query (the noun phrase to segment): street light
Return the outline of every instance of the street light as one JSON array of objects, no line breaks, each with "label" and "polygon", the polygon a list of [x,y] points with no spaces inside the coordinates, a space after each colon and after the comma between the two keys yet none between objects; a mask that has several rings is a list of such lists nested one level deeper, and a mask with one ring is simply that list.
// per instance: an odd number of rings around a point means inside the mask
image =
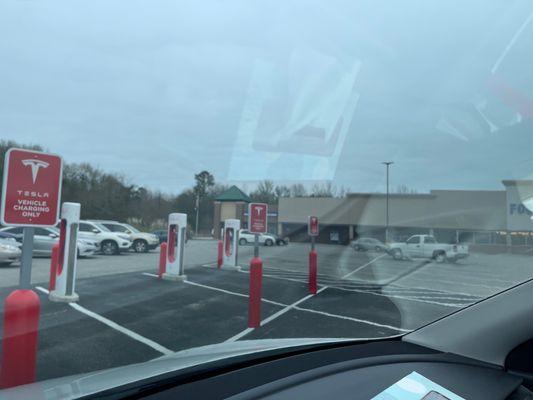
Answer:
[{"label": "street light", "polygon": [[196,201],[195,205],[196,211],[195,232],[195,237],[198,237],[199,216],[200,195],[199,191],[198,190],[197,193]]},{"label": "street light", "polygon": [[388,242],[389,240],[389,169],[390,165],[394,164],[394,162],[388,161],[384,162],[381,163],[386,166],[386,222],[385,237],[385,241]]}]

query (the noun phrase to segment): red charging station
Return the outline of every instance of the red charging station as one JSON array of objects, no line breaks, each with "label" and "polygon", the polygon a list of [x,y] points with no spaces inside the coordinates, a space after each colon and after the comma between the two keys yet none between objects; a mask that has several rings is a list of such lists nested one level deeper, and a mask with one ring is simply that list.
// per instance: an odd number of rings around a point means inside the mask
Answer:
[{"label": "red charging station", "polygon": [[238,265],[238,237],[240,226],[240,220],[236,219],[228,219],[224,221],[223,247],[222,262],[222,268],[228,270],[238,270],[242,269]]},{"label": "red charging station", "polygon": [[165,271],[162,275],[162,279],[174,281],[182,281],[186,279],[184,272],[184,255],[186,235],[187,218],[187,214],[179,213],[170,213],[168,221],[168,230],[166,254]]},{"label": "red charging station", "polygon": [[55,286],[49,295],[49,300],[57,302],[74,302],[79,300],[79,297],[75,290],[77,256],[77,237],[81,207],[79,203],[64,202],[61,208],[60,234],[57,266],[56,273]]}]

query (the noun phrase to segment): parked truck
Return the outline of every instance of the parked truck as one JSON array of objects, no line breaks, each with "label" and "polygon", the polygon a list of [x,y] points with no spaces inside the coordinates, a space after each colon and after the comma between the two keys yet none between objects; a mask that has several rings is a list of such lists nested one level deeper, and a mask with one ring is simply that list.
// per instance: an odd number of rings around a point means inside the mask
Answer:
[{"label": "parked truck", "polygon": [[416,258],[421,258],[432,259],[439,263],[447,261],[452,262],[468,257],[469,253],[469,249],[467,245],[453,244],[448,244],[438,243],[434,237],[430,235],[413,235],[405,242],[390,243],[388,252],[397,260]]}]

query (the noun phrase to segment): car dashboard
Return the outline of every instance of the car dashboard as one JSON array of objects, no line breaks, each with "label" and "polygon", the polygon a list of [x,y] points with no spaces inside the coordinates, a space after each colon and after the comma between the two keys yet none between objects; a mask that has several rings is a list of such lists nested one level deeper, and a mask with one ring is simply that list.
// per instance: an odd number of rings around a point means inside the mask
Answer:
[{"label": "car dashboard", "polygon": [[[463,357],[436,351],[422,346],[395,340],[352,344],[342,344],[268,355],[251,359],[235,359],[218,362],[172,376],[134,388],[98,394],[98,398],[120,398],[130,396],[137,398],[189,398],[245,400],[250,399],[354,399],[369,400],[411,373],[416,372],[467,400],[528,400],[533,398],[528,390],[522,386],[524,379],[501,368]],[[381,396],[380,400],[397,400],[393,397]],[[417,400],[428,394],[421,392]]]}]

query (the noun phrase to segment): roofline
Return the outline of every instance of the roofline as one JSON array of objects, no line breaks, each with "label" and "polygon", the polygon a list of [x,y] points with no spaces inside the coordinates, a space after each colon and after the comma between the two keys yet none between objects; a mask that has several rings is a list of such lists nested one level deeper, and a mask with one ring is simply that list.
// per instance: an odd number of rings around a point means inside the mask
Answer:
[{"label": "roofline", "polygon": [[513,186],[518,184],[523,185],[528,185],[533,186],[533,180],[502,180],[502,184],[505,186]]}]

